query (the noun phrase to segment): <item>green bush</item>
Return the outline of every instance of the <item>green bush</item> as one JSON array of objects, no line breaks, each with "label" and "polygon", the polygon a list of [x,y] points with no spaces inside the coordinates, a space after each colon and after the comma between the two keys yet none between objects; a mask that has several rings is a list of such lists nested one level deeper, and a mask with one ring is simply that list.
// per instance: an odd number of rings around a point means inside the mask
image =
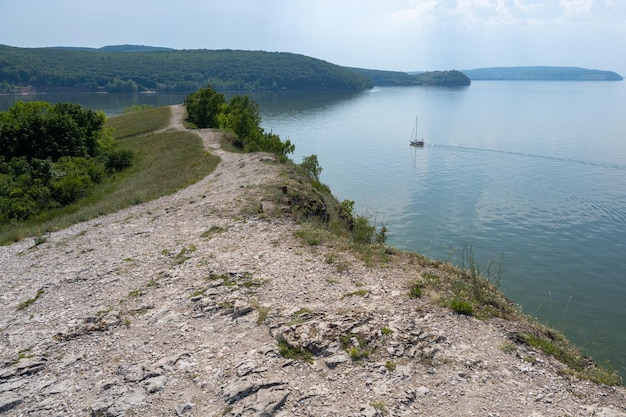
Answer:
[{"label": "green bush", "polygon": [[369,222],[367,218],[363,216],[358,216],[354,219],[354,223],[352,233],[352,238],[355,243],[366,244],[372,243],[373,238],[375,233],[375,227],[369,224]]},{"label": "green bush", "polygon": [[319,177],[322,171],[322,167],[320,165],[318,161],[317,155],[313,154],[312,155],[303,157],[302,163],[300,165],[305,171],[315,182],[319,183],[320,180]]},{"label": "green bush", "polygon": [[115,149],[117,150],[110,151],[107,156],[105,165],[107,169],[111,172],[119,172],[129,167],[133,164],[134,155],[132,151],[128,149]]},{"label": "green bush", "polygon": [[413,299],[421,297],[423,293],[423,285],[419,283],[418,283],[411,285],[409,292],[409,297]]},{"label": "green bush", "polygon": [[59,202],[62,205],[66,205],[71,203],[88,194],[93,184],[87,175],[82,175],[80,176],[70,176],[64,177],[55,182],[52,189],[55,200]]},{"label": "green bush", "polygon": [[226,101],[223,94],[218,93],[210,86],[208,86],[186,96],[185,103],[189,121],[194,124],[199,128],[215,128],[219,127],[218,117]]},{"label": "green bush", "polygon": [[450,302],[450,307],[455,313],[470,316],[474,314],[474,310],[473,306],[469,303],[465,301],[455,299]]}]

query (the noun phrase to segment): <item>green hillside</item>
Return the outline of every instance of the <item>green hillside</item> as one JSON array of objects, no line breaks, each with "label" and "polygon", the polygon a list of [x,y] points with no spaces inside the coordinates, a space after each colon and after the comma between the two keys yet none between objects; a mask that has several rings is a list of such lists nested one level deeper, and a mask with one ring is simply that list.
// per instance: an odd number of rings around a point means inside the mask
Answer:
[{"label": "green hillside", "polygon": [[194,91],[209,84],[218,90],[241,91],[269,90],[361,90],[373,86],[369,78],[343,67],[306,56],[289,53],[254,51],[216,50],[164,50],[130,46],[106,47],[99,50],[75,48],[19,48],[0,45],[0,92],[98,91],[119,92],[153,91],[166,92],[176,91],[183,92]]},{"label": "green hillside", "polygon": [[434,71],[414,73],[410,73],[394,71],[373,70],[357,68],[351,68],[355,71],[372,79],[374,85],[381,86],[403,86],[424,85],[447,86],[468,86],[471,82],[469,78],[463,73],[455,70],[447,71]]}]

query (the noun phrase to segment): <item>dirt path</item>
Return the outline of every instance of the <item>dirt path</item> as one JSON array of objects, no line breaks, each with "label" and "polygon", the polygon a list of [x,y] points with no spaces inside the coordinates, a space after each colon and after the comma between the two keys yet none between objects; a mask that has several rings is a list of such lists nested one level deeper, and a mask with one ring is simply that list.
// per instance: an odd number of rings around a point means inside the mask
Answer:
[{"label": "dirt path", "polygon": [[[219,132],[212,129],[194,129],[193,132],[202,138],[205,149],[222,156],[226,153],[220,149],[219,138]],[[168,129],[181,130],[186,130],[184,124],[184,120],[186,116],[186,110],[184,105],[172,105],[170,107],[172,115]]]}]

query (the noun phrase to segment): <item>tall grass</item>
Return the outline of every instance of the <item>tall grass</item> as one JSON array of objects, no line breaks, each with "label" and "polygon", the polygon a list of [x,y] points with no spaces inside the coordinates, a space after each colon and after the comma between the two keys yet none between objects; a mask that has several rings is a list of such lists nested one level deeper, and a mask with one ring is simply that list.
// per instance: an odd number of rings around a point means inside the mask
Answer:
[{"label": "tall grass", "polygon": [[[170,109],[165,107],[121,115],[111,119],[115,121],[114,126],[124,132],[141,132],[121,140],[119,147],[133,151],[135,158],[133,166],[126,170],[116,174],[107,181],[97,186],[91,195],[69,206],[60,209],[48,211],[24,223],[10,225],[0,229],[0,244],[7,244],[32,236],[37,236],[67,227],[74,224],[173,193],[201,179],[213,171],[221,159],[204,151],[201,139],[193,133],[180,131],[172,131],[140,135],[145,130],[156,131],[160,126],[169,124]],[[144,120],[142,128],[134,126],[138,118]]]},{"label": "tall grass", "polygon": [[146,110],[135,111],[112,117],[107,122],[107,128],[113,128],[115,139],[122,139],[149,133],[166,128],[169,124],[171,112],[169,107],[158,107]]},{"label": "tall grass", "polygon": [[524,344],[542,351],[558,360],[567,367],[561,371],[579,378],[607,385],[621,385],[622,381],[618,373],[607,364],[598,364],[587,358],[559,332],[541,324],[531,317],[524,314],[520,307],[510,302],[498,288],[502,277],[502,266],[491,262],[485,271],[479,267],[473,253],[473,245],[465,247],[463,251],[463,268],[451,264],[430,260],[419,255],[413,255],[425,270],[421,273],[422,279],[413,283],[409,289],[409,297],[414,298],[414,289],[417,285],[429,292],[435,301],[459,314],[470,315],[482,320],[488,320],[495,317],[500,317],[518,324],[517,330],[510,332],[509,337],[517,344]]}]

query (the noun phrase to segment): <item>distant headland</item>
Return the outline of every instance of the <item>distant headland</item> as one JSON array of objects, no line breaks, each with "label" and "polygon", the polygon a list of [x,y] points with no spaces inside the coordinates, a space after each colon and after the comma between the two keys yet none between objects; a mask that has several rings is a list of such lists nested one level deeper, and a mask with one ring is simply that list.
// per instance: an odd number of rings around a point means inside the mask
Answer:
[{"label": "distant headland", "polygon": [[623,77],[614,72],[610,71],[572,67],[542,66],[519,66],[517,67],[497,67],[463,70],[461,71],[472,80],[503,80],[526,81],[622,81]]}]

